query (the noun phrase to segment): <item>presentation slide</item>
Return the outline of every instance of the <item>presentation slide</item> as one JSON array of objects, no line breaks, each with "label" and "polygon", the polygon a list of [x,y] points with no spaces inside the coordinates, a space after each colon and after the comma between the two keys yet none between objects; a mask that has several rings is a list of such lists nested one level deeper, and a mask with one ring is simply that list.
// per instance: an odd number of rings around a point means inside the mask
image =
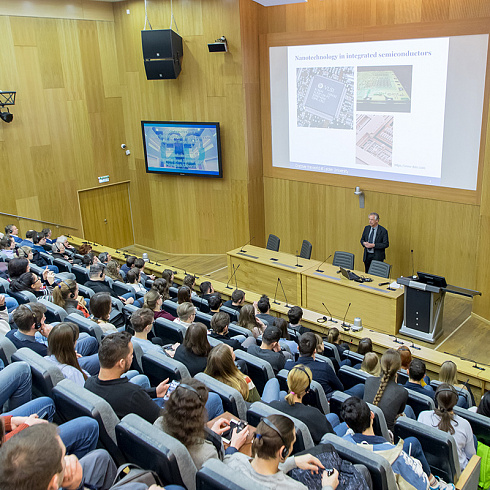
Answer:
[{"label": "presentation slide", "polygon": [[488,40],[488,35],[469,36],[281,47],[270,47],[272,144],[273,166],[310,171],[476,190]]}]

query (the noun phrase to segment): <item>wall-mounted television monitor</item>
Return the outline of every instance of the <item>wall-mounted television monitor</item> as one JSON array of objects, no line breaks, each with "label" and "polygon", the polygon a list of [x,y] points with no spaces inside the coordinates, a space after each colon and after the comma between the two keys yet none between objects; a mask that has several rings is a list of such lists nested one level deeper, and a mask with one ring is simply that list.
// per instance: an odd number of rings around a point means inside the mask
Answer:
[{"label": "wall-mounted television monitor", "polygon": [[220,127],[218,122],[189,122],[167,121],[141,121],[145,156],[146,172],[151,173],[160,173],[182,175],[193,175],[222,178],[222,168],[220,138]]}]

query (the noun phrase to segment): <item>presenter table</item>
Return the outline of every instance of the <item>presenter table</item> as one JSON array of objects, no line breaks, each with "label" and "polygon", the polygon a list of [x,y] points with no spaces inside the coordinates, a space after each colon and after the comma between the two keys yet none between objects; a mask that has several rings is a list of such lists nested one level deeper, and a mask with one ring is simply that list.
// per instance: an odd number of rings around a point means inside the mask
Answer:
[{"label": "presenter table", "polygon": [[353,323],[354,317],[360,317],[364,327],[371,328],[390,335],[396,335],[401,326],[403,318],[403,298],[404,294],[402,289],[388,290],[387,286],[377,286],[381,282],[387,282],[387,279],[358,272],[360,276],[373,278],[372,282],[360,283],[347,279],[337,272],[339,268],[330,264],[322,264],[323,273],[318,272],[312,268],[302,273],[302,294],[304,307],[316,311],[325,311],[322,302],[326,305],[334,317],[343,318],[350,302],[351,306],[347,315],[346,322]]},{"label": "presenter table", "polygon": [[[227,261],[229,278],[233,273],[233,267],[240,267],[236,275],[238,288],[255,290],[274,298],[279,277],[286,293],[288,302],[292,305],[302,305],[302,294],[301,273],[307,270],[317,269],[321,262],[313,260],[298,258],[294,255],[280,252],[275,252],[264,248],[249,245],[227,252]],[[277,290],[277,297],[284,301],[284,297],[280,284]],[[229,284],[235,289],[235,278]]]}]

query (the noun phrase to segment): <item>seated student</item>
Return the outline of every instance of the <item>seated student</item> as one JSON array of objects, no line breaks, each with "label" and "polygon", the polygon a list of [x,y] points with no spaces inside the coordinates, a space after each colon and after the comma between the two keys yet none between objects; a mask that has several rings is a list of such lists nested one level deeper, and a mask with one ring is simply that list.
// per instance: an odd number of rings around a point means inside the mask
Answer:
[{"label": "seated student", "polygon": [[132,304],[134,301],[134,293],[127,293],[122,296],[118,296],[113,290],[105,281],[105,266],[99,263],[95,263],[90,266],[89,273],[89,281],[86,281],[85,286],[91,289],[95,292],[102,292],[109,293],[112,297],[121,300],[125,304]]},{"label": "seated student", "polygon": [[[107,252],[101,252],[98,256],[99,262],[107,266],[108,263],[112,260],[112,256]],[[80,249],[79,252],[80,254]]]},{"label": "seated student", "polygon": [[90,314],[87,308],[85,298],[79,295],[78,284],[73,279],[67,279],[60,282],[53,288],[53,302],[65,310],[68,315],[73,314],[77,314],[88,318]]},{"label": "seated student", "polygon": [[177,287],[179,286],[175,283],[174,282],[174,271],[173,271],[169,269],[165,269],[162,273],[162,278],[164,278],[169,286],[170,287]]},{"label": "seated student", "polygon": [[[9,316],[8,311],[6,307],[5,300],[5,296],[2,294],[0,294],[0,336],[4,336],[5,335],[11,330],[9,322]],[[2,367],[0,364],[0,371]]]},{"label": "seated student", "polygon": [[219,312],[221,307],[223,303],[221,296],[219,293],[215,293],[211,295],[210,295],[208,299],[208,303],[210,310],[209,315],[213,315]]},{"label": "seated student", "polygon": [[[365,382],[364,401],[373,404],[381,409],[385,417],[388,429],[393,431],[396,417],[405,411],[408,398],[408,393],[406,389],[396,383],[397,373],[401,365],[401,360],[400,355],[395,349],[388,349],[383,355],[381,359],[381,365],[382,375],[379,377],[369,377]],[[414,419],[413,410],[410,414]]]},{"label": "seated student", "polygon": [[207,329],[205,325],[198,322],[190,325],[186,331],[183,343],[179,345],[174,354],[174,359],[183,363],[187,368],[192,377],[206,369],[208,355],[211,350],[211,346],[207,338]]},{"label": "seated student", "polygon": [[409,381],[405,383],[405,387],[411,390],[430,397],[434,400],[434,391],[431,386],[426,384],[424,387],[422,384],[423,378],[425,377],[426,371],[426,366],[424,362],[419,359],[413,359],[410,363],[408,371],[409,373]]},{"label": "seated student", "polygon": [[472,395],[471,392],[466,385],[460,384],[458,382],[458,377],[457,368],[456,364],[452,361],[445,361],[441,366],[439,372],[439,381],[451,385],[465,394],[459,394],[458,399],[457,406],[468,409],[471,404]]},{"label": "seated student", "polygon": [[83,256],[84,255],[89,254],[91,253],[93,249],[91,245],[87,242],[82,242],[78,250],[78,254]]},{"label": "seated student", "polygon": [[54,240],[51,239],[52,235],[52,230],[48,228],[44,228],[41,232],[45,237],[46,239],[46,243],[47,245],[51,245],[52,244]]},{"label": "seated student", "polygon": [[[133,345],[139,345],[144,353],[150,351],[162,353],[162,347],[148,339],[148,335],[152,330],[154,319],[154,314],[151,309],[144,307],[139,309],[132,314],[130,320],[134,331],[134,335],[132,338]],[[159,339],[160,343],[161,339]]]},{"label": "seated student", "polygon": [[141,293],[146,294],[147,291],[145,287],[141,284],[140,279],[140,274],[139,270],[135,267],[128,272],[126,276],[127,284],[133,288],[136,294],[137,293]]},{"label": "seated student", "polygon": [[165,301],[170,299],[169,288],[169,286],[165,278],[156,278],[153,282],[151,289],[155,290],[162,296],[162,300]]},{"label": "seated student", "polygon": [[27,237],[20,243],[20,247],[24,246],[33,247],[33,238],[37,233],[36,231],[31,229],[32,230],[28,230],[25,235]]},{"label": "seated student", "polygon": [[282,347],[288,346],[290,352],[295,356],[298,352],[298,345],[295,341],[291,340],[288,330],[288,323],[285,319],[281,318],[275,318],[274,325],[278,327],[281,331],[281,338],[279,342]]},{"label": "seated student", "polygon": [[126,257],[126,263],[121,266],[121,272],[125,274],[126,276],[127,272],[134,267],[134,263],[137,257],[135,256],[130,256]]},{"label": "seated student", "polygon": [[[84,387],[103,398],[111,405],[117,416],[121,418],[130,413],[135,413],[152,424],[159,417],[161,408],[164,403],[163,399],[168,389],[168,379],[164,380],[155,388],[144,389],[135,383],[130,383],[129,379],[121,376],[128,371],[131,365],[133,356],[133,346],[131,340],[131,335],[127,332],[118,332],[107,336],[102,340],[99,350],[100,372],[98,376],[88,378]],[[216,396],[209,397],[206,407],[210,420],[222,414],[224,409],[218,395],[212,394]]]},{"label": "seated student", "polygon": [[315,445],[319,444],[325,433],[335,433],[330,421],[335,425],[339,425],[339,418],[334,414],[327,414],[327,417],[316,407],[304,405],[302,401],[304,397],[309,391],[312,378],[312,374],[310,369],[302,364],[298,364],[289,371],[287,381],[289,393],[284,400],[270,402],[270,406],[290,416],[298,419],[305,423],[309,430]]},{"label": "seated student", "polygon": [[436,410],[424,411],[419,414],[418,421],[429,426],[437,428],[452,435],[456,441],[459,461],[461,472],[466,467],[471,457],[476,454],[475,442],[472,429],[470,423],[464,418],[454,413],[453,409],[456,405],[458,400],[458,394],[454,387],[448,384],[443,383],[436,390],[435,394]]},{"label": "seated student", "polygon": [[8,235],[4,235],[0,240],[0,249],[4,256],[5,255],[7,258],[11,259],[15,257],[15,241],[12,236]]},{"label": "seated student", "polygon": [[179,305],[185,303],[191,302],[191,296],[192,296],[190,288],[184,285],[178,289],[177,298],[177,302]]},{"label": "seated student", "polygon": [[445,483],[433,476],[419,441],[414,437],[408,437],[404,440],[400,440],[396,447],[381,436],[376,436],[373,429],[374,414],[369,408],[366,402],[356,397],[351,397],[342,403],[341,416],[348,426],[355,434],[345,434],[344,439],[367,449],[378,452],[390,461],[393,472],[397,475],[405,487],[420,490],[426,490],[430,483],[430,489],[454,489],[454,485]]},{"label": "seated student", "polygon": [[360,340],[357,349],[357,353],[364,355],[369,352],[373,352],[373,348],[372,341],[370,338],[366,337]]},{"label": "seated student", "polygon": [[[240,371],[235,364],[235,355],[232,348],[225,344],[221,344],[214,347],[209,353],[208,358],[207,366],[204,372],[212,377],[237,390],[242,396],[245,401],[252,403],[256,401],[261,401],[261,398],[256,387],[251,379]],[[271,401],[280,399],[280,395],[279,384],[277,378],[273,378],[268,381],[263,389],[262,400],[267,403]]]},{"label": "seated student", "polygon": [[183,287],[184,286],[188,287],[191,292],[191,296],[197,296],[197,294],[194,290],[195,284],[196,281],[195,276],[188,274],[184,277],[183,283]]},{"label": "seated student", "polygon": [[213,287],[210,281],[204,281],[200,284],[199,288],[200,286],[201,295],[202,299],[209,300],[209,297],[213,295],[215,292]]},{"label": "seated student", "polygon": [[256,317],[255,312],[253,305],[245,305],[241,308],[239,318],[238,325],[251,331],[252,335],[247,338],[244,343],[244,347],[248,348],[251,345],[255,343],[255,339],[262,335],[265,330],[266,326],[261,320]]},{"label": "seated student", "polygon": [[64,260],[70,263],[74,263],[74,259],[69,255],[66,252],[65,246],[61,243],[60,242],[56,242],[52,244],[52,254],[53,258]]},{"label": "seated student", "polygon": [[[0,487],[4,490],[17,490],[21,489],[50,490],[61,488],[70,489],[86,488],[97,489],[109,489],[117,473],[117,469],[108,452],[102,449],[89,451],[79,460],[76,454],[65,455],[69,452],[69,447],[65,444],[57,426],[43,421],[38,424],[23,431],[2,447],[0,454]],[[152,490],[162,489],[153,485]],[[120,488],[130,488],[124,485]],[[144,484],[142,488],[148,488]]]},{"label": "seated student", "polygon": [[[255,344],[248,347],[247,352],[270,363],[273,369],[275,375],[284,368],[287,359],[281,350],[279,343],[281,336],[281,332],[279,328],[275,326],[268,326],[262,335],[262,342],[260,347]],[[293,357],[289,354],[290,358]]]},{"label": "seated student", "polygon": [[112,309],[112,302],[111,297],[108,293],[102,292],[97,292],[90,299],[90,308],[91,314],[90,319],[97,323],[101,328],[104,333],[112,333],[117,332],[117,328],[113,324],[109,322],[110,316]]},{"label": "seated student", "polygon": [[244,304],[245,304],[245,294],[242,290],[236,289],[232,292],[231,299],[225,302],[224,301],[223,307],[224,306],[235,309],[239,312]]},{"label": "seated student", "polygon": [[[296,437],[294,423],[288,417],[281,415],[271,415],[263,419],[257,426],[252,445],[252,458],[240,452],[225,457],[224,462],[231,468],[244,477],[251,487],[255,484],[271,489],[298,490],[306,488],[303,484],[289,477],[286,473],[295,468],[310,470],[316,473],[325,469],[321,462],[315,457],[309,454],[288,457],[292,450]],[[325,470],[322,474],[322,490],[335,490],[339,484],[338,475],[338,470],[334,468],[334,472],[330,477]]]},{"label": "seated student", "polygon": [[290,328],[295,331],[298,336],[306,332],[310,332],[311,330],[301,325],[301,320],[303,316],[303,310],[298,306],[294,306],[288,311],[289,327]]},{"label": "seated student", "polygon": [[22,239],[18,237],[18,233],[19,231],[17,227],[18,226],[11,224],[13,225],[6,225],[5,228],[5,234],[8,235],[12,236],[12,237],[16,243],[20,244],[22,241]]},{"label": "seated student", "polygon": [[335,346],[341,359],[342,359],[342,355],[345,350],[350,350],[348,344],[344,342],[341,342],[340,335],[340,331],[335,327],[333,327],[329,329],[327,337],[327,341]]},{"label": "seated student", "polygon": [[290,360],[286,362],[285,368],[289,370],[295,366],[300,364],[306,366],[311,370],[313,379],[321,384],[328,399],[331,397],[332,393],[336,390],[344,391],[344,387],[329,364],[315,360],[317,340],[313,332],[305,332],[299,339],[299,358],[297,362]]},{"label": "seated student", "polygon": [[[208,459],[220,459],[220,455],[212,442],[206,440],[205,425],[207,421],[205,406],[209,393],[207,387],[200,381],[188,378],[184,380],[171,394],[162,411],[162,415],[155,424],[168,434],[181,442],[187,449],[198,471]],[[246,441],[249,431],[245,429],[238,433],[236,427],[232,433],[230,445],[224,454],[232,454],[240,449]],[[220,435],[229,428],[229,421],[221,417],[214,424],[211,430]]]},{"label": "seated student", "polygon": [[0,359],[0,407],[8,406],[8,410],[13,410],[31,401],[32,397],[32,378],[30,366],[25,362],[13,362],[5,367]]},{"label": "seated student", "polygon": [[272,326],[277,318],[271,315],[270,314],[270,303],[269,299],[266,295],[262,295],[256,305],[258,310],[256,317],[263,321],[268,324],[266,325]]},{"label": "seated student", "polygon": [[11,280],[10,289],[14,292],[28,291],[32,293],[37,297],[50,299],[52,293],[52,289],[55,282],[55,276],[53,271],[47,271],[47,274],[42,275],[46,277],[46,281],[43,285],[42,279],[36,274],[32,272],[26,272],[16,279]]},{"label": "seated student", "polygon": [[152,280],[153,282],[156,278],[155,275],[151,274],[149,275],[144,272],[145,267],[146,263],[144,259],[142,258],[136,258],[134,264],[134,269],[138,269],[140,274],[140,280],[141,284],[145,287],[147,279],[148,280]]},{"label": "seated student", "polygon": [[470,407],[469,410],[485,416],[490,418],[490,391],[487,391],[482,397],[478,406],[479,407]]},{"label": "seated student", "polygon": [[184,302],[177,307],[177,313],[178,317],[173,321],[187,328],[194,322],[196,314],[196,308],[192,303],[188,302]]},{"label": "seated student", "polygon": [[124,279],[120,273],[120,267],[118,262],[114,260],[109,260],[111,261],[107,262],[105,272],[106,272],[106,276],[116,281],[124,282]]},{"label": "seated student", "polygon": [[144,296],[144,302],[143,307],[148,308],[153,311],[154,315],[154,319],[161,318],[165,318],[173,322],[176,318],[172,315],[163,309],[163,298],[157,289],[152,287]]},{"label": "seated student", "polygon": [[213,315],[210,323],[211,331],[211,337],[219,340],[228,345],[235,350],[237,349],[244,350],[239,340],[235,338],[231,338],[228,331],[228,327],[230,323],[230,317],[227,313],[223,312],[218,312]]},{"label": "seated student", "polygon": [[91,266],[99,262],[97,256],[96,256],[92,253],[88,253],[84,255],[83,255],[82,259],[81,264],[84,267],[89,271]]},{"label": "seated student", "polygon": [[360,370],[369,374],[379,377],[381,374],[381,367],[377,353],[371,352],[366,353],[362,362],[360,366]]}]

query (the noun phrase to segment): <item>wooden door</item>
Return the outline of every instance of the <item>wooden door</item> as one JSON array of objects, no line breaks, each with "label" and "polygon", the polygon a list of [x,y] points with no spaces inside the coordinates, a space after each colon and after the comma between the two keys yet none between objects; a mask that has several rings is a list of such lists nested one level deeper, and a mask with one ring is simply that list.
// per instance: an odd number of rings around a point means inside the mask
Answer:
[{"label": "wooden door", "polygon": [[79,191],[79,200],[81,216],[85,239],[117,249],[134,244],[134,236],[131,209],[129,186],[129,181],[97,188],[83,190]]}]

